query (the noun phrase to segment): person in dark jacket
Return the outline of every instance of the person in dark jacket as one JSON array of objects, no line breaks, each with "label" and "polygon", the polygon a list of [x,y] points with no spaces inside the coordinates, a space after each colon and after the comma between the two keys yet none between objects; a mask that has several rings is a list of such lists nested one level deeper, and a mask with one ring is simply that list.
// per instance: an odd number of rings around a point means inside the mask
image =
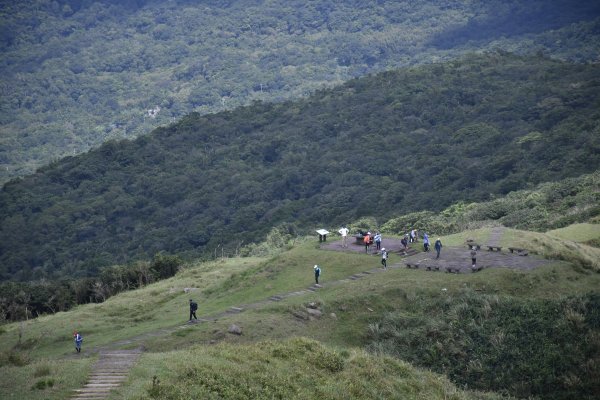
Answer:
[{"label": "person in dark jacket", "polygon": [[198,304],[191,299],[189,301],[190,310],[190,314],[189,321],[192,321],[192,316],[194,320],[197,320],[196,312],[198,308]]},{"label": "person in dark jacket", "polygon": [[442,247],[441,239],[439,238],[435,241],[434,247],[437,253],[436,259],[438,259],[440,257],[440,253],[443,246]]},{"label": "person in dark jacket", "polygon": [[314,270],[315,280],[316,284],[319,284],[319,279],[321,272],[321,270],[318,265],[314,265]]}]

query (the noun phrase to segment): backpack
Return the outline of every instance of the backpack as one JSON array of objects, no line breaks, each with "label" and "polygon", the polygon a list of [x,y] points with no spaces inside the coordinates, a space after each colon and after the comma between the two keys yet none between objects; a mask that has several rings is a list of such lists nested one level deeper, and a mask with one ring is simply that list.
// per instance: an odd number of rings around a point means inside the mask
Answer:
[{"label": "backpack", "polygon": [[192,311],[196,311],[198,307],[197,303],[195,302],[191,302],[190,305]]}]

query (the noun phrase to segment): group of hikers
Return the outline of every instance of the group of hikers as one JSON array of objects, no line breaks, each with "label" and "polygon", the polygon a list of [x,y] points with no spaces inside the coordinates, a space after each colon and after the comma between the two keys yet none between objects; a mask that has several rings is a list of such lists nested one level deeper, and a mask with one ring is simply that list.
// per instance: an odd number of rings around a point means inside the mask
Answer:
[{"label": "group of hikers", "polygon": [[[381,233],[377,231],[374,235],[369,231],[366,233],[359,231],[359,232],[363,237],[363,241],[365,248],[365,252],[369,254],[371,253],[371,247],[374,243],[376,250],[382,254],[382,259],[387,259],[387,253],[384,248],[381,247],[382,241],[382,237]],[[410,243],[418,243],[418,233],[416,229],[412,229],[408,234],[407,232],[401,240],[401,244],[403,245],[403,251],[405,255]],[[428,234],[425,232],[423,235],[423,248],[424,252],[430,252],[430,242]],[[338,231],[342,236],[342,247],[347,247],[347,240],[346,238],[349,231],[347,228],[343,227]],[[443,246],[440,238],[438,238],[434,244],[434,248],[436,251],[436,260],[440,257],[441,250]],[[383,260],[381,264],[385,264]]]}]

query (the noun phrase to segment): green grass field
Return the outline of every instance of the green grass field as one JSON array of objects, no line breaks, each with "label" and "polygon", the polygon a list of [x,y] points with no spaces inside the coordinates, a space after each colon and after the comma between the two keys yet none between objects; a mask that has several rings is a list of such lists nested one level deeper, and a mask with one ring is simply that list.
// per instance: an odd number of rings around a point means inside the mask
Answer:
[{"label": "green grass field", "polygon": [[[94,357],[90,355],[93,349],[127,339],[123,347],[145,346],[146,351],[125,384],[114,394],[113,398],[308,398],[371,398],[444,399],[493,398],[497,395],[461,391],[445,377],[421,370],[382,354],[364,353],[365,346],[371,342],[371,328],[389,313],[410,313],[423,316],[428,310],[415,308],[415,303],[440,301],[449,296],[453,298],[495,296],[522,301],[552,300],[598,292],[600,285],[599,250],[579,243],[556,240],[557,236],[506,229],[502,246],[527,243],[533,257],[552,257],[550,264],[528,272],[508,269],[489,269],[477,274],[448,274],[398,268],[335,285],[331,283],[379,266],[379,258],[359,253],[342,253],[322,250],[312,241],[301,242],[283,253],[263,258],[232,258],[188,265],[174,277],[135,291],[119,294],[103,303],[80,306],[73,310],[0,327],[0,398],[60,399],[71,390],[83,385]],[[176,329],[187,321],[189,297],[199,303],[198,317],[219,314],[231,307],[259,303],[273,295],[305,289],[313,283],[313,264],[322,265],[324,288],[315,292],[287,298],[279,302],[268,302],[240,313],[221,317],[217,320]],[[489,236],[489,228],[442,237],[445,246],[462,245],[468,237],[484,243]],[[71,333],[77,329],[84,334],[83,354],[74,356]],[[302,317],[308,303],[316,303],[323,314],[320,318]],[[228,326],[235,323],[244,330],[240,336],[227,333]],[[397,255],[390,259],[391,266],[402,261]],[[265,397],[256,396],[263,387]],[[154,375],[161,382],[152,384]],[[320,361],[315,352],[328,361]]]}]

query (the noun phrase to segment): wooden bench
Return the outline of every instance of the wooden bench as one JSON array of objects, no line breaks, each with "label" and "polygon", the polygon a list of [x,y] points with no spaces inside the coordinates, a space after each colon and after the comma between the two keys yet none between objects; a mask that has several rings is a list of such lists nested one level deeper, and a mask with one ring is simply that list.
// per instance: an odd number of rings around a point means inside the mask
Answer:
[{"label": "wooden bench", "polygon": [[425,268],[427,271],[439,271],[440,268],[439,265],[429,265],[425,266]]},{"label": "wooden bench", "polygon": [[500,252],[502,248],[503,247],[499,246],[486,245],[486,246],[488,249],[488,251],[496,251]]},{"label": "wooden bench", "polygon": [[419,264],[418,263],[410,262],[406,262],[406,267],[410,269],[411,268],[419,269],[417,268],[419,268]]},{"label": "wooden bench", "polygon": [[472,249],[472,247],[476,247],[476,250],[480,250],[481,249],[481,245],[476,243],[467,243],[467,247],[468,249]]},{"label": "wooden bench", "polygon": [[483,266],[477,266],[473,267],[472,265],[471,269],[473,273],[481,271],[483,268]]},{"label": "wooden bench", "polygon": [[508,248],[511,253],[513,253],[516,251],[518,255],[523,256],[527,256],[528,254],[528,250],[521,248],[510,247]]},{"label": "wooden bench", "polygon": [[451,273],[460,273],[460,267],[452,266],[446,266],[445,269],[446,272]]}]

